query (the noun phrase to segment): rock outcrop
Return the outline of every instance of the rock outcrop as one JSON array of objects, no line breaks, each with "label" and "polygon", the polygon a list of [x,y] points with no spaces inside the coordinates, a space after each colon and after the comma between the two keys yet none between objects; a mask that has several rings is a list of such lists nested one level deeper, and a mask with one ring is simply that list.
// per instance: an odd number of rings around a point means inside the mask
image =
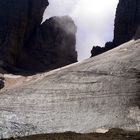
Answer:
[{"label": "rock outcrop", "polygon": [[[138,0],[119,0],[119,3],[117,7],[115,21],[114,38],[112,44],[111,41],[109,45],[108,43],[104,46],[106,47],[100,47],[100,51],[99,52],[95,51],[98,50],[94,46],[91,52],[92,56],[95,56],[106,51],[107,51],[132,39],[139,39],[140,37],[140,1]],[[98,49],[99,50],[99,47]]]},{"label": "rock outcrop", "polygon": [[[0,138],[6,138],[37,134],[52,133],[71,131],[79,133],[96,132],[104,132],[112,128],[117,128],[136,131],[140,130],[140,80],[140,40],[135,41],[131,41],[103,54],[76,64],[75,64],[59,69],[50,72],[27,77],[23,78],[23,80],[18,77],[5,75],[5,77],[12,79],[17,83],[6,87],[0,92]],[[8,82],[13,84],[14,82]]]},{"label": "rock outcrop", "polygon": [[[78,61],[75,52],[75,35],[76,29],[75,25],[71,19],[62,18],[57,20],[62,22],[65,27],[69,27],[64,25],[66,23],[74,28],[73,37],[70,33],[70,36],[66,35],[67,34],[58,27],[56,28],[54,23],[51,19],[47,21],[41,25],[43,15],[44,11],[48,5],[48,0],[25,0],[21,1],[17,0],[1,0],[0,3],[0,59],[0,64],[8,69],[11,65],[11,67],[21,68],[25,70],[31,70],[38,71],[40,65],[40,71],[48,69],[53,69],[53,67],[58,67],[66,65]],[[51,42],[54,40],[57,40],[57,49],[55,48],[56,44]],[[54,65],[56,66],[50,66],[51,61],[55,61]],[[64,46],[67,47],[67,55],[65,47],[63,52],[62,49]],[[72,57],[68,61],[66,60],[68,57]],[[54,25],[48,25],[52,23]],[[56,62],[57,57],[59,59]],[[72,41],[72,43],[69,42]],[[72,45],[72,47],[69,46]]]},{"label": "rock outcrop", "polygon": [[1,73],[0,76],[0,89],[4,88],[4,77]]},{"label": "rock outcrop", "polygon": [[47,0],[26,0],[22,1],[16,0],[1,0],[0,3],[0,49],[0,57],[1,61],[3,61],[12,65],[15,65],[18,58],[18,55],[21,55],[22,49],[30,39],[31,37],[34,33],[36,29],[40,24],[42,20],[42,16],[45,9],[48,4]]},{"label": "rock outcrop", "polygon": [[117,8],[115,22],[114,36],[114,40],[113,41],[115,46],[117,46],[130,40],[136,37],[136,38],[140,38],[140,36],[138,36],[139,29],[138,29],[140,26],[140,1],[138,0],[120,0]]},{"label": "rock outcrop", "polygon": [[105,47],[95,46],[94,45],[91,51],[91,57],[93,57],[103,53],[114,48],[114,46],[113,42],[107,42],[105,45]]},{"label": "rock outcrop", "polygon": [[[76,43],[76,34],[77,28],[71,18],[67,16],[62,16],[64,17],[53,17],[47,20],[37,29],[36,33],[32,38],[27,46],[23,49],[22,53],[25,54],[20,56],[17,62],[18,67],[26,69],[33,71],[34,69],[38,71],[46,70],[50,69],[49,70],[64,66],[72,63],[77,62],[77,53],[75,49]],[[24,62],[28,61],[28,63]]]}]

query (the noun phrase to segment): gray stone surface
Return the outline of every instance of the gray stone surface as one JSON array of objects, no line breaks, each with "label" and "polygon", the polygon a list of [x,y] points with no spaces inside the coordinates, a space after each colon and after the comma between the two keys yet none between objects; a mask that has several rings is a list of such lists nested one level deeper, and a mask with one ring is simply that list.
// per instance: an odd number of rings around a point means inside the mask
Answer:
[{"label": "gray stone surface", "polygon": [[60,132],[70,131],[83,133],[97,131],[104,131],[113,128],[122,128],[128,130],[140,131],[140,46],[140,40],[132,41],[96,57],[59,69],[46,73],[39,74],[34,76],[26,77],[24,83],[20,82],[14,87],[3,89],[0,93],[0,138],[4,138],[36,134]]}]

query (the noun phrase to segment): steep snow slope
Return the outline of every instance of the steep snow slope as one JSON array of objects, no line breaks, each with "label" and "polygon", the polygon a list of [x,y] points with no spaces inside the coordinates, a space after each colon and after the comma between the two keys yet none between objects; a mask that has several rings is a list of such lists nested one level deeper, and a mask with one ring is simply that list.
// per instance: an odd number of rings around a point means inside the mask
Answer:
[{"label": "steep snow slope", "polygon": [[[59,69],[46,73],[39,74],[34,76],[21,78],[17,76],[16,84],[9,87],[5,87],[0,93],[0,138],[3,138],[29,135],[36,134],[60,132],[70,131],[84,133],[88,132],[105,131],[111,128],[122,128],[128,130],[140,131],[140,40],[135,41],[133,40],[114,49],[96,57]],[[6,76],[12,80],[12,76]],[[13,76],[15,82],[16,76]],[[17,80],[21,81],[18,84]]]}]

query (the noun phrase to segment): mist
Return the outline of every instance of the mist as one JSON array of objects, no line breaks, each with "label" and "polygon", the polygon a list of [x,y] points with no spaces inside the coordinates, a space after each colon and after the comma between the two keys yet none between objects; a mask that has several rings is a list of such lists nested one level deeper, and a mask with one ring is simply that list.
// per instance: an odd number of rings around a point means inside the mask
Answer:
[{"label": "mist", "polygon": [[73,0],[69,1],[65,0],[50,0],[49,3],[50,3],[46,10],[44,14],[44,20],[49,18],[53,16],[60,16],[69,15],[74,21],[77,27],[77,41],[76,48],[78,52],[78,60],[80,61],[84,59],[89,58],[91,54],[90,53],[93,46],[93,45],[97,45],[104,46],[104,44],[108,41],[112,41],[113,36],[114,22],[115,15],[116,9],[118,2],[118,0],[106,0],[108,1],[100,0],[79,0],[77,1]]}]

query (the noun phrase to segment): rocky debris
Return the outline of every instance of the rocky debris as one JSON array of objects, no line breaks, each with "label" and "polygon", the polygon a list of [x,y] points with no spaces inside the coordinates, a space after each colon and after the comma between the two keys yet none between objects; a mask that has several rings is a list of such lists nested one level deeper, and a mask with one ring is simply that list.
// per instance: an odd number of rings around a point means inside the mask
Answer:
[{"label": "rocky debris", "polygon": [[12,85],[10,89],[6,88],[0,92],[0,138],[5,138],[26,136],[40,134],[71,132],[81,133],[98,132],[105,132],[112,128],[119,128],[127,130],[138,131],[140,130],[140,81],[140,40],[135,41],[131,41],[103,54],[75,64],[46,73],[35,75],[27,78],[26,82],[19,84],[16,86]]},{"label": "rocky debris", "polygon": [[[58,22],[61,21],[63,27],[55,27],[59,25],[59,24],[51,19],[47,21],[41,25],[42,20],[44,11],[48,5],[48,0],[25,0],[21,1],[17,0],[0,0],[0,18],[1,16],[0,25],[0,60],[3,64],[7,66],[7,70],[13,71],[15,70],[11,70],[13,67],[20,68],[27,70],[29,69],[29,64],[31,69],[37,72],[40,66],[40,71],[51,69],[69,64],[77,61],[76,51],[75,50],[75,34],[76,30],[75,25],[72,19],[66,18],[58,18]],[[70,35],[61,29],[70,26],[73,32],[73,37],[70,31]],[[51,61],[56,61],[53,66],[50,66]],[[57,41],[56,44],[52,41]],[[67,32],[70,29],[66,29]]]},{"label": "rocky debris", "polygon": [[48,134],[36,135],[19,138],[17,138],[13,139],[15,138],[5,139],[8,140],[139,140],[140,138],[140,132],[129,132],[117,129],[111,129],[110,131],[104,134],[100,133],[93,133],[81,134],[69,132],[62,133]]},{"label": "rocky debris", "polygon": [[106,43],[105,47],[93,47],[92,52],[91,50],[92,57],[105,52],[107,51],[132,39],[139,39],[140,37],[140,1],[138,0],[119,0],[119,3],[117,7],[115,20],[114,37],[113,42]]},{"label": "rocky debris", "polygon": [[4,78],[3,74],[0,74],[0,89],[4,88]]},{"label": "rocky debris", "polygon": [[[32,38],[28,46],[24,50],[24,54],[26,55],[21,55],[17,62],[18,67],[27,69],[33,71],[34,69],[39,71],[58,68],[72,63],[77,62],[77,53],[75,48],[76,44],[76,36],[77,28],[73,21],[70,17],[66,16],[62,16],[64,17],[53,17],[45,21],[38,29],[35,36]],[[29,62],[27,63],[23,63],[27,61]]]}]

